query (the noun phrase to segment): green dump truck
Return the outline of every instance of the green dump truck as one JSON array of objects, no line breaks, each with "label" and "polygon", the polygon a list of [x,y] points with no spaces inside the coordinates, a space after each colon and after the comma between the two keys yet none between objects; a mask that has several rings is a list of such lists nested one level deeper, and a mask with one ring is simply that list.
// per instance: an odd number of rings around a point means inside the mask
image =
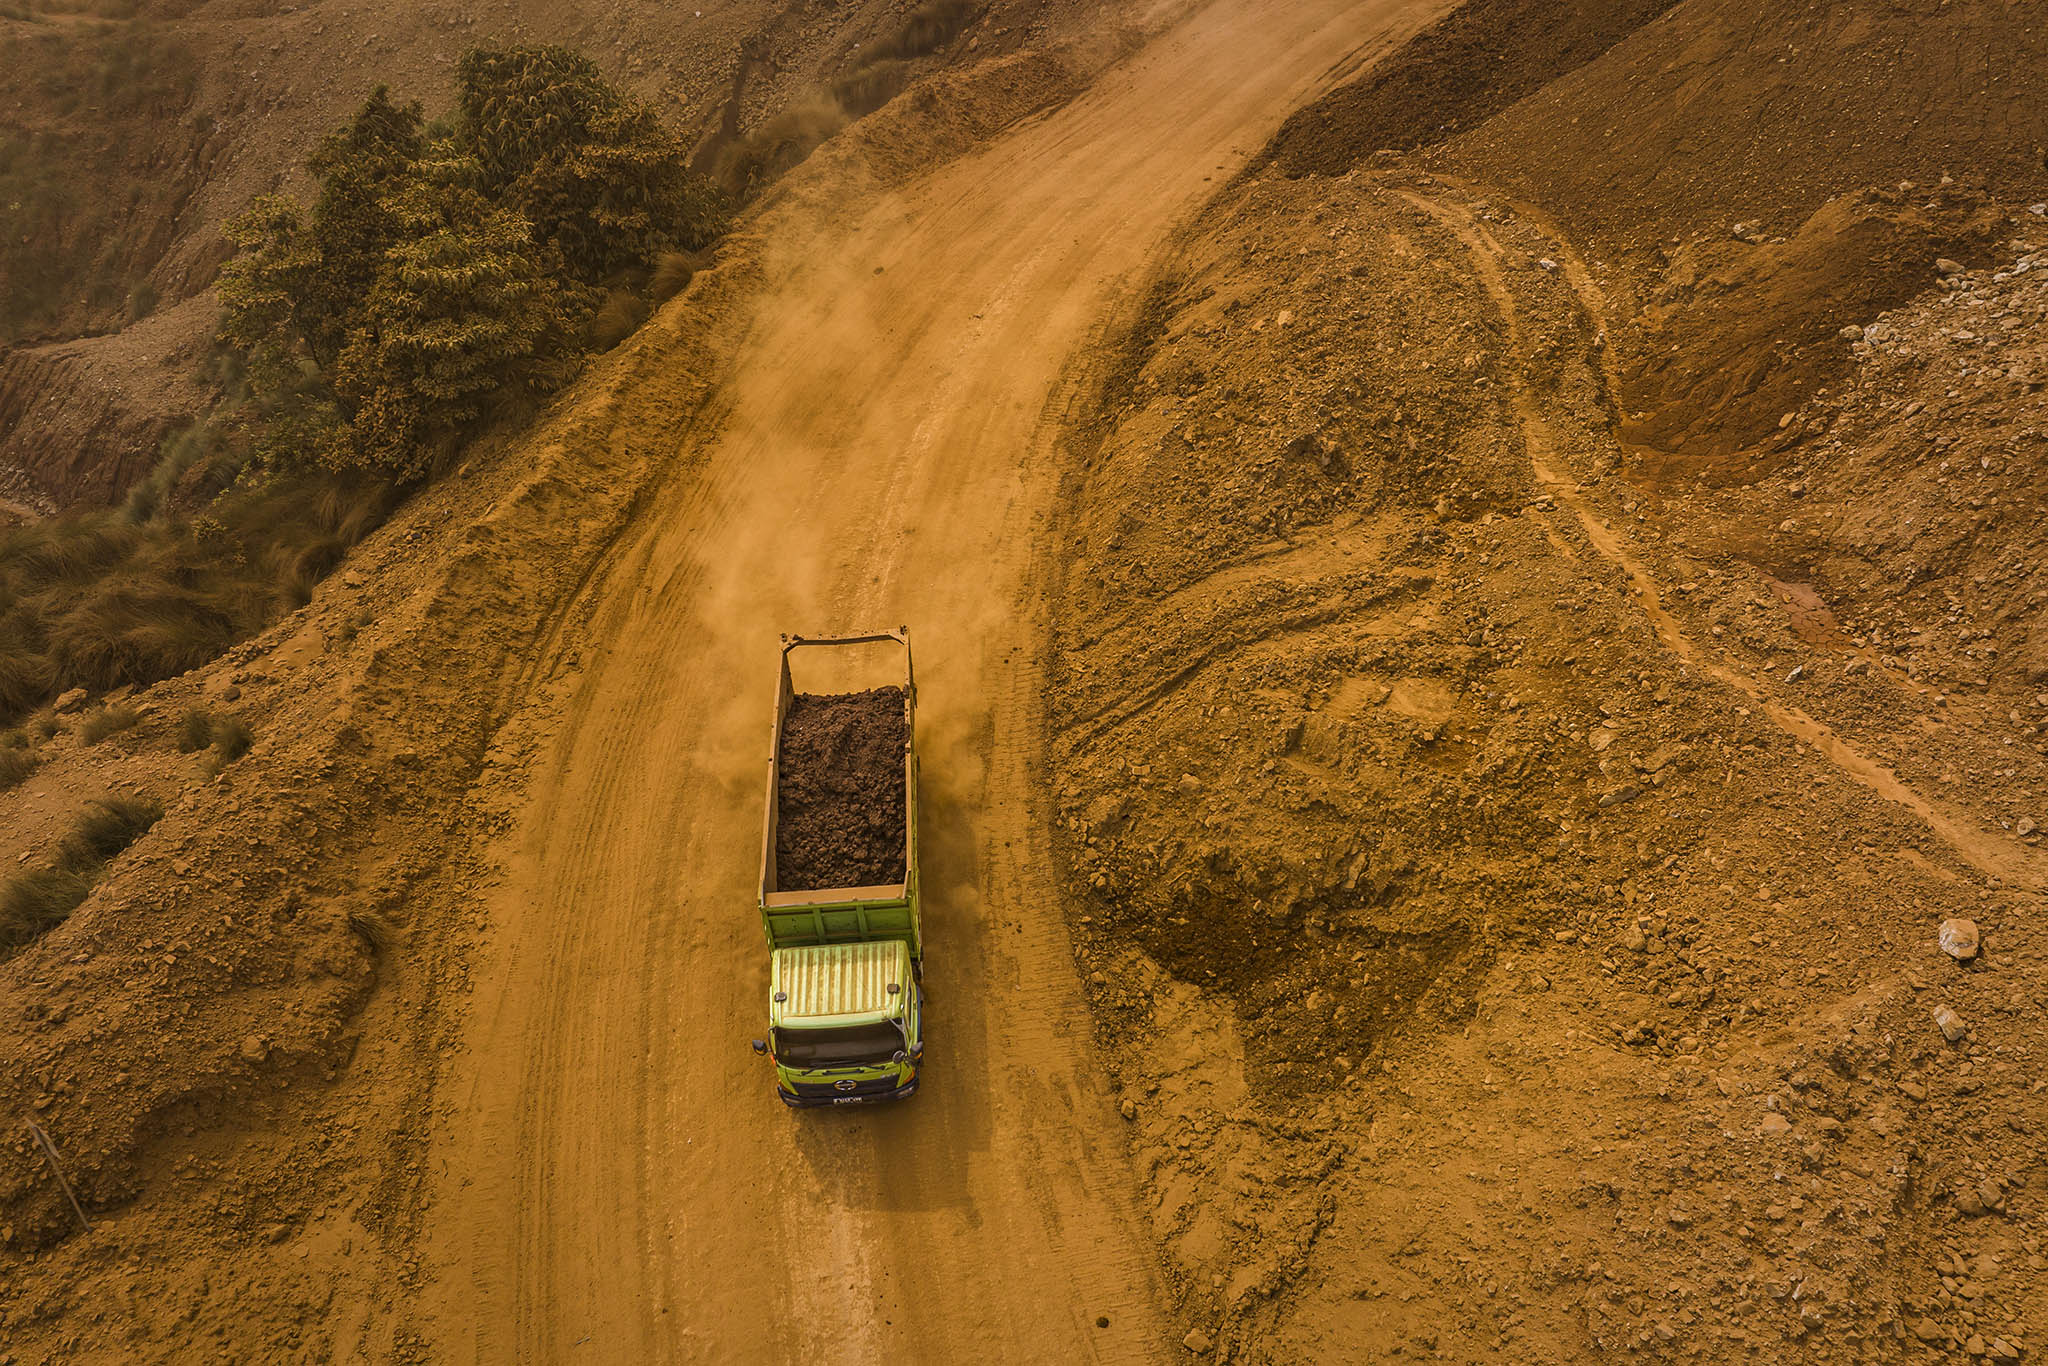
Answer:
[{"label": "green dump truck", "polygon": [[[916,1090],[923,1049],[920,916],[917,859],[917,761],[914,739],[915,686],[907,628],[873,634],[833,637],[784,636],[768,780],[759,905],[769,951],[769,1038],[753,1040],[754,1051],[773,1060],[780,1098],[792,1107],[858,1104],[906,1097]],[[858,649],[864,658],[900,646],[901,682],[849,693],[799,692],[792,676],[792,656],[807,651],[838,651],[833,658],[809,657],[829,673]]]}]

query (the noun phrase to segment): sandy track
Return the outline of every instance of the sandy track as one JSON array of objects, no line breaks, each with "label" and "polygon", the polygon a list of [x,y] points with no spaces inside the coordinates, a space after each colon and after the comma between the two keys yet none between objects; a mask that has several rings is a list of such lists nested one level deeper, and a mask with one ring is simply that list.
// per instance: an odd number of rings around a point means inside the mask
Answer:
[{"label": "sandy track", "polygon": [[[1129,1199],[1123,1130],[1097,1066],[1051,879],[1045,836],[1037,570],[1063,382],[1175,222],[1322,81],[1412,30],[1436,7],[1407,0],[1216,0],[1107,75],[1086,96],[884,202],[855,209],[791,242],[703,452],[649,510],[592,599],[580,671],[550,732],[495,892],[465,1040],[444,1081],[428,1225],[434,1277],[424,1300],[438,1358],[855,1361],[892,1348],[917,1361],[1147,1359],[1170,1343],[1149,1242]],[[751,903],[776,632],[911,623],[919,653],[932,1048],[922,1095],[872,1113],[789,1115],[744,1041],[760,1027],[765,960]]]}]

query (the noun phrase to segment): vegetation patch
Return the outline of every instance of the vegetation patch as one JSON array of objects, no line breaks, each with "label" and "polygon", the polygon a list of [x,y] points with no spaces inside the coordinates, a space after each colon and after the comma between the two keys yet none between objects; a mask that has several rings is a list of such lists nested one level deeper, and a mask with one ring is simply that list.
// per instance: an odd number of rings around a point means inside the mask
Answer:
[{"label": "vegetation patch", "polygon": [[26,747],[14,747],[10,745],[0,745],[0,792],[19,785],[35,770],[39,762],[33,750]]},{"label": "vegetation patch", "polygon": [[[352,547],[486,425],[519,421],[576,374],[587,351],[616,345],[687,279],[729,218],[721,193],[687,168],[687,148],[649,109],[609,86],[588,59],[564,47],[473,49],[458,64],[453,112],[430,125],[420,104],[396,105],[381,86],[307,161],[319,188],[309,206],[282,194],[260,198],[229,229],[236,252],[221,273],[222,322],[211,370],[220,398],[209,418],[167,441],[160,464],[116,510],[87,510],[0,534],[0,723],[23,716],[65,689],[145,685],[196,667],[305,602]],[[40,158],[0,151],[0,192],[13,164],[33,170]],[[129,306],[146,310],[154,301],[140,290]]]},{"label": "vegetation patch", "polygon": [[142,714],[136,707],[125,705],[101,707],[85,718],[80,727],[80,738],[86,745],[95,745],[112,735],[132,728],[141,722]]},{"label": "vegetation patch", "polygon": [[163,816],[161,805],[145,798],[109,798],[91,803],[60,844],[56,859],[48,865],[20,872],[0,886],[0,960],[13,955],[59,925],[85,900],[108,863],[129,847]]}]

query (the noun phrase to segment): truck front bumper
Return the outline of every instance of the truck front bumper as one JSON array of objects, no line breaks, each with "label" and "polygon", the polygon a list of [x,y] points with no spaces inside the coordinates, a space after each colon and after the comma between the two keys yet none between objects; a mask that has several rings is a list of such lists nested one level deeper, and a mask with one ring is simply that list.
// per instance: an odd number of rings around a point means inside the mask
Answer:
[{"label": "truck front bumper", "polygon": [[778,1086],[776,1092],[785,1105],[791,1108],[816,1108],[881,1103],[904,1099],[913,1094],[918,1089],[919,1077],[914,1074],[894,1090],[842,1095],[830,1094],[798,1096]]}]

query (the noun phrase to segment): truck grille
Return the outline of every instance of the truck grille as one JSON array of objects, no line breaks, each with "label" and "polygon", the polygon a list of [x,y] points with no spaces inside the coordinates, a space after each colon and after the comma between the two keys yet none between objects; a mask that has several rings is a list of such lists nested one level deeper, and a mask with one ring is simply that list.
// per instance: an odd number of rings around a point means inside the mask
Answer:
[{"label": "truck grille", "polygon": [[875,1078],[854,1079],[851,1088],[841,1089],[836,1082],[809,1082],[799,1081],[791,1083],[793,1093],[801,1099],[829,1099],[862,1097],[894,1092],[900,1084],[898,1078],[890,1076]]}]

